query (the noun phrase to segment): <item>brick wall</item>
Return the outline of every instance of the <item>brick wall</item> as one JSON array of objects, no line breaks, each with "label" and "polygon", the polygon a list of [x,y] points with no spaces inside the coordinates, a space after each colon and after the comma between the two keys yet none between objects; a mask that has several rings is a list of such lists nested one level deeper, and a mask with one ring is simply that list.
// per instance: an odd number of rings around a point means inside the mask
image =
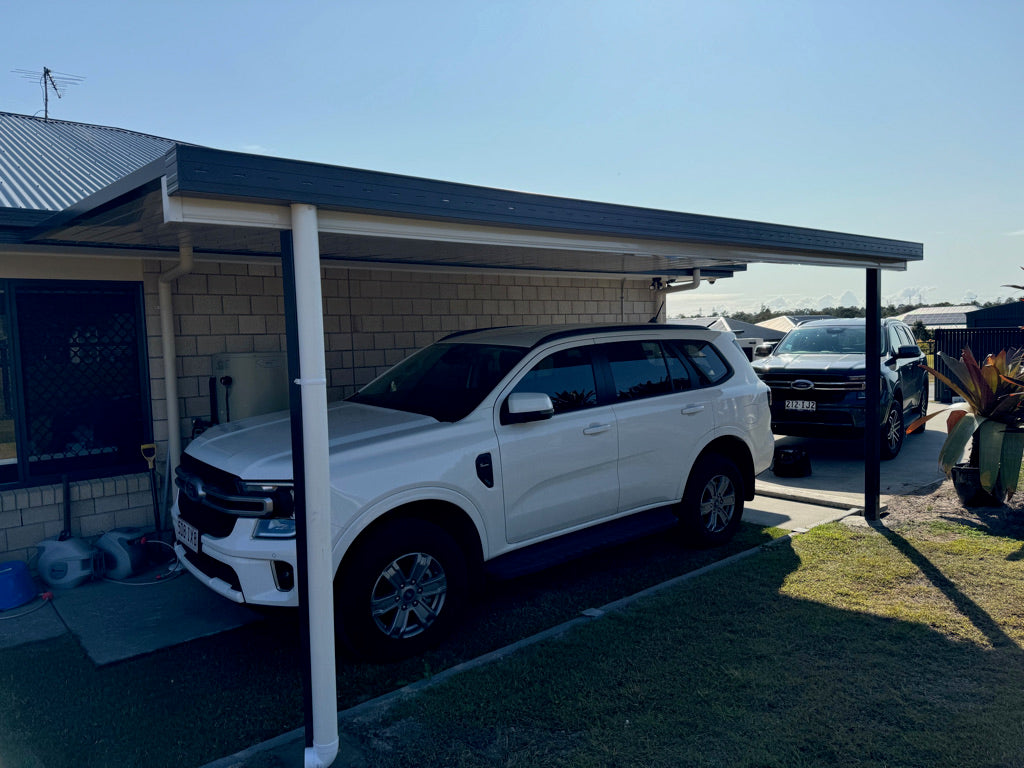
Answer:
[{"label": "brick wall", "polygon": [[[134,474],[121,477],[70,482],[71,531],[73,536],[85,538],[95,537],[112,528],[134,526],[153,528],[152,498],[148,474]],[[58,484],[0,492],[0,560],[30,560],[36,551],[35,547],[41,540],[59,535],[63,529],[64,510],[63,485]]]},{"label": "brick wall", "polygon": [[[660,299],[643,280],[562,278],[353,269],[327,266],[321,269],[329,401],[344,397],[417,349],[452,331],[492,326],[557,323],[646,322],[657,311]],[[209,418],[208,380],[212,373],[212,356],[219,353],[284,351],[286,347],[282,275],[277,264],[198,262],[190,274],[182,276],[172,285],[181,421],[177,426],[187,446],[194,418]],[[72,484],[72,534],[90,538],[114,527],[153,525],[148,474]],[[59,534],[63,527],[62,489],[60,485],[0,492],[0,559],[30,559],[37,541]],[[165,466],[168,429],[158,298],[158,276],[175,262],[142,261],[151,392],[158,472]]]}]

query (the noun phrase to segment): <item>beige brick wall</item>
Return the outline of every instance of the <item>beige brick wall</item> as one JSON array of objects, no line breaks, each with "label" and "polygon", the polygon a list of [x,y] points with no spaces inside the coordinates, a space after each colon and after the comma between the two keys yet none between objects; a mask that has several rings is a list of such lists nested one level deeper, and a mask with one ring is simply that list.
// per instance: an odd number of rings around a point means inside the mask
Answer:
[{"label": "beige brick wall", "polygon": [[[134,474],[120,477],[74,482],[70,483],[71,534],[75,537],[91,539],[113,528],[135,526],[153,528],[152,500],[148,474]],[[16,559],[30,561],[36,553],[36,545],[44,539],[58,536],[63,530],[64,509],[63,486],[58,484],[0,492],[0,560]]]},{"label": "beige brick wall", "polygon": [[[343,398],[410,353],[452,331],[503,325],[591,322],[646,322],[658,309],[660,299],[643,280],[562,278],[353,269],[327,266],[321,269],[329,400]],[[212,373],[212,356],[219,353],[284,351],[286,347],[282,272],[277,264],[198,262],[191,273],[181,277],[172,285],[181,422],[176,427],[188,445],[194,418],[209,418],[208,380]],[[114,527],[153,525],[148,474],[72,484],[72,535],[90,538]],[[0,492],[0,559],[29,559],[38,540],[59,534],[64,525],[61,486],[47,487]],[[158,276],[175,262],[142,261],[154,435],[158,446],[157,467],[161,474],[165,465],[168,429],[158,296]]]},{"label": "beige brick wall", "polygon": [[[610,280],[352,269],[327,266],[321,270],[329,400],[341,399],[414,351],[453,331],[484,327],[526,324],[612,322],[646,322],[658,309],[660,299],[643,280]],[[212,375],[212,355],[227,352],[269,352],[286,350],[283,284],[279,265],[199,262],[193,272],[176,280],[173,292],[181,422],[178,426],[187,445],[194,418],[209,418],[208,378]],[[172,266],[171,262],[145,264],[145,290],[155,437],[159,445],[158,468],[163,466],[168,435],[157,289],[158,274]]]}]

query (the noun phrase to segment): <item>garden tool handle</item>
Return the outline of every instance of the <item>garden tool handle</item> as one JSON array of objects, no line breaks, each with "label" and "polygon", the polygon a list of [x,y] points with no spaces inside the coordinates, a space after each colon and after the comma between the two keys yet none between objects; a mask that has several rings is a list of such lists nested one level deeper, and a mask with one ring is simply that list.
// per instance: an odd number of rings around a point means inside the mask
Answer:
[{"label": "garden tool handle", "polygon": [[153,442],[148,444],[144,444],[140,446],[141,453],[148,465],[148,470],[154,470],[155,466],[156,446]]}]

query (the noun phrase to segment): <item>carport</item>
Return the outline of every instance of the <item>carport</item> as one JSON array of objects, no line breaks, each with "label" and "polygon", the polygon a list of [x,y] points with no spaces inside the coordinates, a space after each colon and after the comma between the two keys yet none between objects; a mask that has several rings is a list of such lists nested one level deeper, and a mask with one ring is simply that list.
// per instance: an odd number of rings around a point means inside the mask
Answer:
[{"label": "carport", "polygon": [[[176,267],[160,276],[160,306],[165,370],[174,371],[171,302],[173,280],[190,271],[195,259],[280,262],[284,273],[296,495],[300,561],[299,586],[309,623],[307,765],[329,765],[337,750],[334,671],[331,538],[329,514],[325,353],[320,264],[409,270],[644,280],[661,293],[698,288],[702,280],[726,279],[752,262],[864,268],[868,315],[868,348],[879,348],[881,270],[904,270],[908,262],[923,259],[923,247],[917,243],[524,193],[179,145],[165,156],[49,220],[26,239],[27,247],[114,258],[129,253],[179,261]],[[879,502],[879,444],[873,433],[865,435],[864,517],[877,518]],[[178,399],[173,376],[166,376],[169,423],[177,424]],[[877,389],[868,388],[868,423],[879,422]],[[167,447],[174,462],[180,453],[180,435],[171,430]],[[868,356],[868,380],[878,376],[878,357]]]}]

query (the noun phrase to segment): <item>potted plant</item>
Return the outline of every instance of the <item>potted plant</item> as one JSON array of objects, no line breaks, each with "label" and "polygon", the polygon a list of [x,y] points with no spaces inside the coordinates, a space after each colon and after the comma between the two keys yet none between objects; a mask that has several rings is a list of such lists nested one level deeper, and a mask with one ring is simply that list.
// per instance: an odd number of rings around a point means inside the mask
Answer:
[{"label": "potted plant", "polygon": [[[1002,503],[1004,497],[1011,497],[1020,485],[1021,466],[1024,455],[1024,349],[1008,350],[987,357],[980,365],[969,349],[965,348],[960,359],[937,353],[950,369],[951,377],[925,365],[930,373],[951,388],[964,402],[919,418],[906,427],[908,433],[919,428],[929,419],[943,413],[949,413],[947,438],[940,451],[939,462],[946,475],[952,478],[961,501],[968,506]],[[969,442],[970,448],[968,462],[960,461]]]}]

